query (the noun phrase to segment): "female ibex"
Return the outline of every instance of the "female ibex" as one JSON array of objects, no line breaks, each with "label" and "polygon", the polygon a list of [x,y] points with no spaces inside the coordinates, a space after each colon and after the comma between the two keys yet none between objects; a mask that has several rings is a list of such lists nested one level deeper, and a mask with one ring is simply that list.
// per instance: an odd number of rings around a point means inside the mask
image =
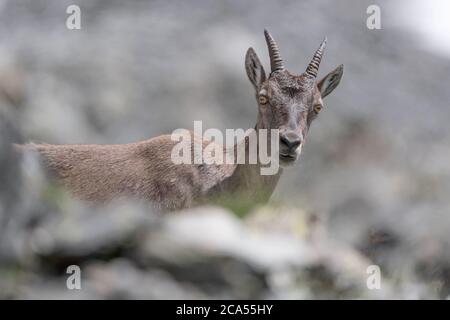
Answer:
[{"label": "female ibex", "polygon": [[[131,196],[149,200],[163,210],[172,210],[188,207],[221,196],[244,196],[254,202],[267,201],[278,182],[282,169],[273,175],[261,175],[260,168],[262,164],[174,164],[171,158],[171,152],[176,143],[172,140],[170,135],[163,135],[149,140],[121,145],[64,145],[28,144],[24,148],[38,151],[44,159],[47,166],[74,195],[82,199],[98,202],[105,202],[121,196]],[[326,38],[315,53],[305,72],[300,75],[293,75],[285,69],[277,44],[269,33],[264,31],[270,57],[271,71],[268,78],[253,48],[248,49],[245,61],[245,68],[248,76],[255,89],[258,108],[257,124],[254,128],[258,133],[262,129],[279,129],[279,161],[282,167],[288,166],[296,161],[305,142],[305,138],[312,121],[316,118],[323,106],[322,98],[330,94],[339,83],[343,73],[342,64],[317,83],[316,79],[319,66],[326,43]],[[244,147],[249,153],[248,142],[244,138]],[[215,143],[202,139],[203,145]]]}]

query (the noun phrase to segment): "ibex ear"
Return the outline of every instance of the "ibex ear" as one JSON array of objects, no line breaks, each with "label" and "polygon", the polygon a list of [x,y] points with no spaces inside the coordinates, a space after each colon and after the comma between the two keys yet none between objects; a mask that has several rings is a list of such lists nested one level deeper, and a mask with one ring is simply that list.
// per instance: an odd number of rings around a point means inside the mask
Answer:
[{"label": "ibex ear", "polygon": [[246,54],[245,62],[245,66],[248,77],[251,82],[255,88],[257,91],[259,87],[266,79],[266,77],[264,69],[258,57],[253,49],[254,48],[249,48]]},{"label": "ibex ear", "polygon": [[329,94],[337,87],[340,81],[343,74],[343,65],[341,65],[324,77],[323,79],[319,81],[318,86],[322,98],[326,97]]}]

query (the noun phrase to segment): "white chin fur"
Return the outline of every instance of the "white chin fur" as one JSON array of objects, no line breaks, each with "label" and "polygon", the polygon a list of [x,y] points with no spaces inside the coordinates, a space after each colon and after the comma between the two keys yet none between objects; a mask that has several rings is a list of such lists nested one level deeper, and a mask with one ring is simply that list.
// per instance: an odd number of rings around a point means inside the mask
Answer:
[{"label": "white chin fur", "polygon": [[296,158],[291,160],[286,161],[281,158],[279,159],[279,163],[280,167],[284,168],[292,166],[297,163],[301,153],[301,147],[299,147],[296,151]]}]

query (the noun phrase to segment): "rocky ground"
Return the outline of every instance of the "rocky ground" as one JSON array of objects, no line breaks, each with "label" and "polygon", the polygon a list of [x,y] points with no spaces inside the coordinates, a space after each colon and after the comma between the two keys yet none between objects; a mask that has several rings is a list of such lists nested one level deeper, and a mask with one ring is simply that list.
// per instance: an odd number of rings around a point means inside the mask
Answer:
[{"label": "rocky ground", "polygon": [[[297,208],[273,207],[256,208],[242,219],[227,209],[215,207],[203,207],[163,216],[152,212],[145,205],[134,202],[113,204],[102,208],[92,208],[73,200],[45,179],[36,159],[28,159],[28,165],[33,164],[35,171],[24,179],[22,189],[31,187],[36,191],[9,198],[15,205],[3,207],[0,266],[0,297],[18,299],[162,299],[175,298],[184,299],[227,298],[248,299],[383,298],[430,297],[430,287],[419,282],[413,283],[408,279],[409,285],[415,287],[405,289],[383,275],[381,290],[368,290],[367,285],[367,267],[373,263],[359,251],[328,238],[323,225],[316,217]],[[69,290],[66,284],[68,277],[67,268],[73,264],[81,268],[81,290]]]},{"label": "rocky ground", "polygon": [[[226,208],[212,207],[201,207],[164,215],[153,212],[144,204],[137,201],[122,202],[95,208],[74,200],[48,178],[38,159],[31,155],[21,158],[11,149],[8,140],[17,135],[10,117],[3,113],[2,132],[1,175],[7,183],[2,187],[0,251],[0,298],[8,299],[208,299],[310,299],[349,298],[353,299],[402,298],[437,298],[436,285],[418,278],[419,274],[410,274],[396,270],[396,274],[382,274],[380,290],[370,290],[367,285],[369,266],[375,264],[367,256],[384,257],[390,264],[395,262],[394,253],[401,245],[388,234],[374,234],[376,241],[368,240],[367,247],[355,248],[329,237],[326,224],[316,214],[297,208],[272,204],[265,207],[254,208],[242,218]],[[70,274],[67,268],[73,265],[81,268],[81,290],[69,290],[67,284]],[[422,261],[413,261],[418,268]]]}]

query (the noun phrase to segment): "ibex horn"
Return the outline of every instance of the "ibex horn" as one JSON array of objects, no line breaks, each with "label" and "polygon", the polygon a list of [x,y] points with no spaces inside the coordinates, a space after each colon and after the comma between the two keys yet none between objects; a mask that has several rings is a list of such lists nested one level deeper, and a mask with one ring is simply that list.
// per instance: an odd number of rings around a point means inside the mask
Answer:
[{"label": "ibex horn", "polygon": [[319,67],[322,57],[326,44],[327,40],[326,36],[320,46],[315,53],[305,72],[309,77],[316,78],[317,76]]},{"label": "ibex horn", "polygon": [[264,33],[268,48],[269,52],[271,67],[271,72],[280,71],[280,70],[284,70],[283,61],[280,55],[279,49],[278,46],[273,38],[267,30],[264,30]]}]

